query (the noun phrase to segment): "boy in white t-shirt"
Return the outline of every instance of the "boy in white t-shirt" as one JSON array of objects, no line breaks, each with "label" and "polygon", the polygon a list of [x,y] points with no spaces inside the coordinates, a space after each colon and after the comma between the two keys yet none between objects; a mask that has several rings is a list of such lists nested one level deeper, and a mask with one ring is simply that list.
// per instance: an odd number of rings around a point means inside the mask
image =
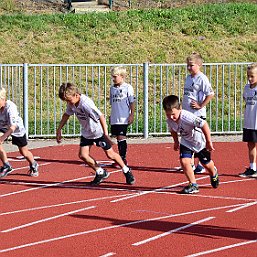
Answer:
[{"label": "boy in white t-shirt", "polygon": [[[199,53],[194,53],[186,58],[187,64],[187,68],[190,74],[186,78],[184,88],[184,93],[182,103],[182,109],[188,111],[205,120],[206,118],[206,106],[210,101],[213,98],[214,94],[212,87],[206,75],[201,72],[201,68],[203,63],[203,59]],[[199,164],[198,160],[195,160],[195,168],[194,173],[203,173],[204,171],[203,167]]]},{"label": "boy in white t-shirt", "polygon": [[[126,156],[127,154],[127,143],[126,138],[128,126],[133,123],[134,117],[135,98],[134,95],[133,87],[129,84],[125,82],[126,73],[126,69],[123,67],[114,67],[111,71],[111,75],[113,80],[113,84],[110,89],[110,97],[111,113],[110,117],[111,131],[111,135],[117,138],[118,148],[119,153],[125,164],[127,164]],[[116,167],[117,163],[114,163],[115,168]]]},{"label": "boy in white t-shirt", "polygon": [[108,178],[109,174],[106,170],[99,166],[94,158],[90,154],[91,147],[95,145],[102,148],[108,158],[119,164],[126,178],[126,184],[134,184],[135,180],[130,168],[126,166],[120,156],[113,150],[112,145],[111,139],[109,138],[107,124],[104,115],[100,111],[95,105],[91,99],[85,95],[80,93],[77,87],[73,84],[68,82],[61,85],[59,91],[59,98],[67,103],[67,107],[65,112],[63,115],[56,133],[56,139],[59,144],[62,138],[61,130],[68,120],[71,115],[75,114],[79,121],[81,125],[81,137],[80,144],[79,157],[91,167],[96,173],[94,180],[90,182],[93,185],[99,185],[104,179]]},{"label": "boy in white t-shirt", "polygon": [[257,177],[256,165],[257,157],[256,142],[257,144],[257,63],[252,63],[254,64],[249,65],[247,69],[247,75],[249,83],[244,88],[243,96],[245,103],[244,121],[243,134],[243,141],[247,143],[248,149],[248,153],[250,165],[245,171],[245,172],[238,175],[241,177]]},{"label": "boy in white t-shirt", "polygon": [[29,150],[27,146],[26,130],[25,129],[22,118],[20,117],[18,112],[17,107],[12,101],[6,99],[6,91],[4,87],[0,87],[0,130],[1,134],[0,139],[0,158],[3,164],[3,165],[0,169],[0,177],[4,177],[13,171],[13,169],[10,164],[8,160],[7,155],[3,147],[3,143],[10,135],[12,138],[12,144],[17,145],[19,151],[25,158],[29,163],[30,166],[28,175],[35,177],[39,176],[38,167],[38,163],[34,159],[33,154]]},{"label": "boy in white t-shirt", "polygon": [[[211,139],[209,126],[206,121],[189,112],[185,110],[181,109],[178,97],[174,95],[168,95],[163,100],[163,107],[167,117],[167,123],[174,141],[174,150],[176,151],[180,150],[180,158],[181,166],[190,184],[184,188],[180,193],[189,194],[199,193],[199,188],[195,178],[194,172],[191,163],[191,161],[193,154],[200,160],[205,169],[209,172],[210,176],[211,184],[213,188],[217,188],[219,184],[219,178],[216,167],[215,168],[214,163],[211,159],[210,151],[213,151],[214,149]],[[178,136],[179,132],[181,137],[181,141],[179,144]]]}]

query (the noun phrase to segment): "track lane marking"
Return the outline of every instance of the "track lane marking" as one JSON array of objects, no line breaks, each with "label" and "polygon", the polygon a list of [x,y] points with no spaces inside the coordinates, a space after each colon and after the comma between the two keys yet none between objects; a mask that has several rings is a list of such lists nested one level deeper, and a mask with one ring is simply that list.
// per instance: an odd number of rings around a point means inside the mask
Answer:
[{"label": "track lane marking", "polygon": [[35,225],[41,223],[51,220],[66,216],[72,214],[91,209],[96,208],[96,206],[92,206],[88,207],[79,209],[64,213],[54,216],[38,220],[15,227],[11,228],[2,231],[0,232],[5,233],[13,231],[27,227]]},{"label": "track lane marking", "polygon": [[156,240],[169,235],[176,232],[186,229],[191,227],[205,222],[211,220],[215,218],[216,217],[207,217],[207,218],[196,221],[192,223],[188,224],[184,226],[179,227],[175,229],[173,229],[164,233],[149,238],[132,244],[133,246],[137,246],[148,243],[152,241]]},{"label": "track lane marking", "polygon": [[225,211],[229,213],[237,211],[242,209],[245,208],[252,206],[256,204],[257,204],[257,201],[249,203],[247,203],[242,206],[235,208],[227,211]]},{"label": "track lane marking", "polygon": [[112,256],[117,254],[113,252],[111,252],[100,256],[98,257],[107,257]]},{"label": "track lane marking", "polygon": [[257,242],[257,240],[249,240],[251,241],[241,242],[243,243],[238,243],[222,247],[210,250],[197,253],[185,256],[186,257],[195,257],[208,254],[213,253],[220,251],[226,250],[232,248],[233,248],[244,245],[255,243]]}]

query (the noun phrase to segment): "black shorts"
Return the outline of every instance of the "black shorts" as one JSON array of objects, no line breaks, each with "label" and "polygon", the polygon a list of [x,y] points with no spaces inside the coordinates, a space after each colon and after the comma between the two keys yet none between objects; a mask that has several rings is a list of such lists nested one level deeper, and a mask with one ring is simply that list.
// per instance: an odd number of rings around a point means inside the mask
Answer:
[{"label": "black shorts", "polygon": [[[195,153],[195,157],[197,157],[203,165],[204,164],[208,164],[211,160],[211,155],[209,151],[205,148],[200,151],[201,152]],[[192,158],[194,151],[193,151],[185,146],[184,145],[180,145],[180,158]]]},{"label": "black shorts", "polygon": [[19,137],[18,137],[11,135],[12,139],[12,144],[17,146],[19,147],[23,147],[27,145],[28,144],[26,134],[23,135],[25,136]]},{"label": "black shorts", "polygon": [[126,136],[127,132],[128,126],[127,124],[121,124],[117,125],[111,125],[111,135],[114,136]]},{"label": "black shorts", "polygon": [[86,139],[85,137],[81,136],[80,145],[81,147],[86,146],[90,146],[96,144],[97,147],[100,147],[105,150],[109,150],[112,146],[111,145],[104,135],[102,137],[95,139]]},{"label": "black shorts", "polygon": [[257,130],[243,128],[243,142],[255,142],[256,144],[257,140]]}]

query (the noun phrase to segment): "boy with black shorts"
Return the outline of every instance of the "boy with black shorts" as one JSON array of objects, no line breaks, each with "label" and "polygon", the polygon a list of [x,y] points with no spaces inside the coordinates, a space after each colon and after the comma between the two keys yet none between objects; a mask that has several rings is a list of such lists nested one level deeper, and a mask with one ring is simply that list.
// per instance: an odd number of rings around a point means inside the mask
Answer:
[{"label": "boy with black shorts", "polygon": [[8,160],[7,155],[3,147],[3,143],[10,135],[12,138],[12,144],[17,145],[19,151],[26,159],[29,163],[30,166],[28,174],[31,176],[36,177],[39,175],[38,168],[38,163],[34,159],[33,155],[28,149],[27,144],[26,131],[22,119],[18,113],[17,106],[11,101],[6,99],[6,91],[4,87],[0,87],[0,130],[1,134],[0,139],[0,158],[3,164],[3,165],[0,169],[0,177],[4,177],[13,171],[13,169],[10,164]]},{"label": "boy with black shorts", "polygon": [[63,115],[56,133],[56,140],[60,144],[62,136],[61,131],[63,127],[66,123],[71,115],[75,114],[77,117],[81,125],[81,139],[80,144],[79,157],[91,167],[96,173],[94,180],[90,182],[93,185],[97,185],[101,183],[104,179],[108,178],[109,174],[106,170],[99,166],[94,158],[90,154],[91,147],[95,144],[96,146],[100,147],[104,150],[107,157],[115,162],[119,164],[126,178],[126,184],[134,184],[135,180],[130,168],[126,166],[120,156],[113,150],[111,141],[108,134],[108,130],[106,122],[104,116],[100,111],[95,105],[91,99],[85,95],[80,93],[77,87],[71,83],[64,83],[60,86],[59,93],[59,98],[67,103],[66,111]]},{"label": "boy with black shorts", "polygon": [[[127,154],[127,143],[126,138],[128,126],[133,123],[134,117],[134,112],[135,100],[133,88],[131,85],[125,82],[126,73],[126,69],[123,67],[115,67],[111,70],[111,74],[113,81],[113,85],[110,89],[110,97],[111,113],[110,117],[111,131],[111,135],[117,137],[118,149],[119,153],[125,164],[127,164],[126,156]],[[114,162],[114,167],[118,166]]]},{"label": "boy with black shorts", "polygon": [[[174,150],[176,151],[180,150],[180,160],[181,166],[190,184],[184,188],[180,193],[187,194],[193,194],[199,192],[199,188],[195,178],[194,172],[191,163],[191,159],[194,153],[201,162],[205,169],[209,172],[210,176],[211,184],[213,188],[217,188],[219,184],[219,179],[216,167],[215,168],[214,163],[211,159],[210,151],[213,151],[214,149],[211,139],[209,126],[206,121],[198,117],[192,113],[181,109],[178,97],[174,95],[168,95],[163,100],[163,107],[165,111],[167,119],[167,123],[174,141]],[[181,141],[179,144],[178,136],[179,132],[181,137]]]},{"label": "boy with black shorts", "polygon": [[250,165],[244,172],[239,174],[240,177],[257,177],[257,171],[256,167],[257,155],[256,145],[257,141],[257,63],[252,63],[254,64],[249,65],[247,69],[247,75],[249,83],[244,88],[243,96],[245,103],[244,121],[243,134],[243,141],[247,143],[248,149],[248,153]]}]

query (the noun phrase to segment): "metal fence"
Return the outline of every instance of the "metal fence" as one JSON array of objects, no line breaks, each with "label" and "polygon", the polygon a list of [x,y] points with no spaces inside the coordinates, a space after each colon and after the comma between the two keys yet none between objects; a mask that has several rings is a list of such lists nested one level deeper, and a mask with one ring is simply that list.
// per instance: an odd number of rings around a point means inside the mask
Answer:
[{"label": "metal fence", "polygon": [[[54,136],[62,115],[67,105],[58,98],[58,90],[61,83],[69,81],[76,84],[81,91],[93,99],[96,105],[105,115],[107,119],[110,112],[109,97],[109,90],[111,83],[110,69],[115,66],[126,66],[128,75],[125,80],[134,87],[136,99],[134,123],[130,126],[128,136],[157,136],[168,135],[166,120],[162,107],[162,100],[166,95],[175,94],[182,98],[184,81],[187,74],[186,64],[154,64],[144,63],[142,64],[0,64],[0,85],[6,87],[8,94],[8,98],[16,103],[23,119],[29,138],[50,138]],[[216,95],[207,107],[207,119],[211,128],[212,134],[231,134],[242,133],[243,117],[243,111],[244,107],[242,95],[244,86],[247,82],[246,70],[248,63],[205,63],[202,70],[210,80]],[[76,118],[72,117],[63,129],[63,135],[67,137],[75,137],[80,135],[80,126]]]}]

